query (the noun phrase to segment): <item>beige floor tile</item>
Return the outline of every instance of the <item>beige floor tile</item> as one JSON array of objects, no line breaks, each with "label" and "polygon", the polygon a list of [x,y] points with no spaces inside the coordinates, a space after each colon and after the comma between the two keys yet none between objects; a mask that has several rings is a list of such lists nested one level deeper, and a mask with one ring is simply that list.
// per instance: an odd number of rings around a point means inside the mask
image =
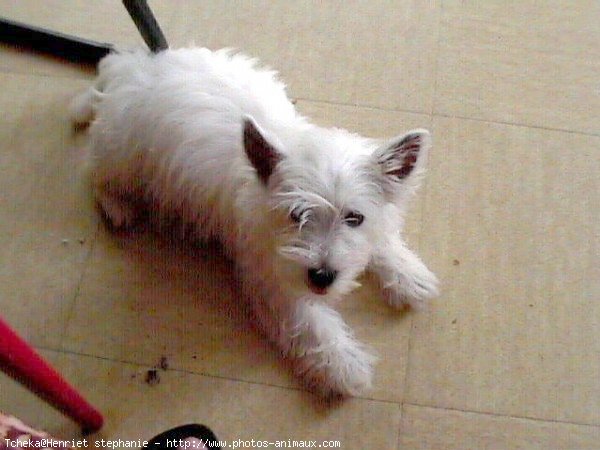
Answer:
[{"label": "beige floor tile", "polygon": [[600,277],[598,259],[600,247],[599,187],[600,159],[597,154],[600,138],[569,133],[443,118],[434,120],[434,130],[442,152],[434,153],[429,174],[421,251],[441,278],[443,294],[427,314],[413,317],[407,401],[419,404],[555,420],[600,424],[600,382]]},{"label": "beige floor tile", "polygon": [[105,414],[106,426],[90,439],[147,439],[171,427],[187,423],[205,423],[212,428],[220,439],[232,441],[236,439],[275,440],[340,440],[343,448],[395,448],[400,424],[400,407],[396,404],[355,399],[332,405],[324,405],[305,392],[220,379],[173,371],[160,371],[160,383],[150,387],[144,380],[145,368],[137,366],[75,355],[64,355],[58,368]]},{"label": "beige floor tile", "polygon": [[400,443],[399,448],[414,450],[463,450],[468,449],[507,450],[596,450],[600,441],[600,428],[596,427],[521,419],[431,408],[406,405],[403,409]]},{"label": "beige floor tile", "polygon": [[434,75],[433,71],[437,36],[435,31],[439,14],[439,1],[420,2],[408,0],[392,3],[378,0],[365,3],[355,2],[273,2],[269,1],[239,2],[232,8],[231,3],[224,1],[205,3],[200,6],[191,0],[180,6],[180,11],[165,28],[174,45],[186,45],[191,42],[212,48],[235,47],[263,61],[281,72],[283,80],[289,85],[291,95],[295,97],[427,112],[431,112]]},{"label": "beige floor tile", "polygon": [[[227,1],[203,3],[192,1],[179,2],[176,9],[169,1],[150,1],[151,6],[171,45],[176,47],[193,43],[212,48],[235,47],[280,70],[293,96],[314,99],[426,112],[431,112],[434,81],[435,48],[437,40],[436,28],[439,17],[439,0],[421,2],[406,0],[394,5],[390,13],[388,1],[379,0],[362,4],[358,2],[237,2],[234,7]],[[122,5],[109,0],[90,2],[80,0],[18,1],[0,0],[0,14],[11,19],[102,42],[109,42],[125,48],[144,44]],[[0,65],[0,71],[49,74],[62,76],[89,77],[90,73],[52,59],[5,50]]]},{"label": "beige floor tile", "polygon": [[95,68],[90,66],[68,63],[60,59],[45,55],[23,50],[8,46],[0,45],[0,72],[48,75],[59,77],[72,78],[82,78],[92,80],[95,75]]},{"label": "beige floor tile", "polygon": [[597,85],[600,71],[600,28],[597,24],[600,13],[600,4],[593,0],[545,2],[463,1],[452,0],[444,2],[440,33],[440,41],[434,111],[445,114],[600,134],[600,90]]},{"label": "beige floor tile", "polygon": [[219,253],[217,248],[202,249],[190,248],[147,234],[119,238],[102,229],[90,260],[64,343],[65,349],[127,361],[132,361],[149,365],[156,364],[162,356],[168,357],[171,367],[226,377],[275,383],[283,385],[290,384],[291,380],[280,363],[275,352],[251,327],[247,312],[232,280],[233,268]]},{"label": "beige floor tile", "polygon": [[385,314],[342,309],[343,316],[355,332],[360,341],[366,343],[378,358],[374,374],[373,388],[362,396],[366,398],[396,402],[400,402],[404,399],[406,368],[408,356],[408,338],[413,313],[399,313],[386,306],[387,310]]},{"label": "beige floor tile", "polygon": [[298,100],[296,106],[300,113],[310,118],[312,122],[322,126],[344,128],[368,137],[377,138],[392,138],[415,128],[431,128],[431,116],[427,114],[393,111],[375,108],[335,104],[315,101]]},{"label": "beige floor tile", "polygon": [[81,161],[74,147],[75,143],[67,117],[67,105],[78,84],[54,79],[6,74],[0,74],[0,110],[4,113],[0,127],[0,228],[0,309],[3,315],[23,337],[43,346],[56,347],[64,330],[68,312],[73,300],[96,225],[96,220],[85,184],[78,169]]}]

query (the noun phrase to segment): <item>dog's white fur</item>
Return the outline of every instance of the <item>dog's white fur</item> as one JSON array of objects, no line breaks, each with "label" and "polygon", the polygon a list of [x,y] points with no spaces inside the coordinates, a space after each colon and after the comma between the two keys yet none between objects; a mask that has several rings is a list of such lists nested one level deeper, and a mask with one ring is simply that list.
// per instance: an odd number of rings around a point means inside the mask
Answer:
[{"label": "dog's white fur", "polygon": [[[430,145],[429,132],[416,130],[385,142],[361,137],[344,130],[320,128],[299,115],[273,71],[257,69],[254,60],[228,50],[191,49],[170,50],[154,55],[141,51],[109,55],[101,61],[96,84],[73,101],[73,121],[90,124],[90,137],[96,198],[115,228],[129,225],[136,217],[135,203],[141,198],[162,215],[175,215],[192,226],[203,237],[217,237],[238,266],[245,293],[252,296],[252,303],[266,335],[290,358],[307,383],[324,393],[356,395],[370,386],[375,358],[357,340],[331,304],[358,286],[356,279],[366,268],[379,276],[384,296],[391,306],[400,307],[407,303],[418,308],[437,293],[437,279],[401,240],[404,207],[418,185]],[[318,289],[307,277],[308,270],[324,267],[338,275],[330,286]],[[364,216],[364,222],[357,227],[356,214]]]}]

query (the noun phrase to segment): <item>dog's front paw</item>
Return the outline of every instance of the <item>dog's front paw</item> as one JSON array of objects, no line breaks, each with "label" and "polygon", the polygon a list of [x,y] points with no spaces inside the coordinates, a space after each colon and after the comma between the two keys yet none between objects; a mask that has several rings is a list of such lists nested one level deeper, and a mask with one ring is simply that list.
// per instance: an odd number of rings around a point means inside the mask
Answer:
[{"label": "dog's front paw", "polygon": [[328,348],[310,349],[302,356],[297,359],[296,371],[309,387],[324,396],[355,396],[360,394],[371,387],[373,375],[373,368],[376,358],[365,350],[358,342],[352,341],[343,344],[335,343]]},{"label": "dog's front paw", "polygon": [[422,310],[426,308],[429,300],[439,295],[438,280],[436,276],[425,267],[423,270],[409,274],[402,273],[398,274],[395,281],[387,284],[383,287],[383,293],[385,298],[389,305],[395,308],[402,308],[408,305],[417,310]]}]

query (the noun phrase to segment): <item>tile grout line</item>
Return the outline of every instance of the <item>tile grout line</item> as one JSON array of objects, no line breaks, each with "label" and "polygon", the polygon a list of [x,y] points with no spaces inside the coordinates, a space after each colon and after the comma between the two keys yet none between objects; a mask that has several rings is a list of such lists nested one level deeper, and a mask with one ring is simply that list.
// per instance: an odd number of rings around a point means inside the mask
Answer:
[{"label": "tile grout line", "polygon": [[[558,424],[582,426],[594,428],[600,428],[600,424],[589,423],[585,422],[577,422],[554,419],[546,419],[528,416],[504,414],[482,411],[464,409],[429,405],[412,402],[401,402],[364,397],[351,397],[362,401],[368,401],[377,403],[397,405],[400,409],[402,419],[405,413],[405,406],[411,406],[428,409],[456,412],[502,418],[526,420],[545,423],[554,423]],[[297,387],[285,386],[269,383],[264,383],[240,379],[224,376],[192,371],[184,369],[169,368],[165,371],[179,373],[207,378],[211,378],[259,386],[263,386],[285,390],[300,392],[305,392],[309,395],[314,395],[310,391]],[[85,357],[93,359],[130,365],[145,368],[152,368],[152,365],[134,361],[122,360],[80,352],[69,350],[58,349],[35,345],[36,349],[62,354]]]},{"label": "tile grout line", "polygon": [[[405,368],[403,376],[403,384],[402,401],[400,405],[400,415],[401,419],[397,435],[397,448],[400,449],[401,437],[402,437],[403,419],[405,412],[404,405],[404,401],[407,397],[408,391],[408,383],[410,375],[410,357],[412,350],[412,345],[414,329],[414,316],[411,316],[406,348],[406,357]],[[439,61],[441,37],[441,24],[443,13],[443,0],[440,0],[440,6],[438,14],[435,64],[433,77],[434,81],[431,97],[431,107],[429,113],[429,128],[433,131],[433,121],[435,106],[435,101],[437,93],[437,77],[439,69]],[[417,246],[419,252],[421,252],[423,235],[423,220],[425,212],[427,196],[426,194],[429,187],[428,178],[426,178],[425,185],[421,192],[422,201],[419,216],[420,229]]]},{"label": "tile grout line", "polygon": [[400,414],[400,423],[398,427],[398,430],[396,438],[396,446],[397,450],[402,450],[400,446],[402,436],[403,428],[403,419],[405,411],[404,410],[404,403],[401,403],[397,406],[399,406]]},{"label": "tile grout line", "polygon": [[66,317],[65,324],[59,339],[59,348],[63,351],[68,329],[70,323],[74,313],[76,302],[79,297],[82,285],[89,266],[91,257],[97,241],[101,223],[97,222],[94,232],[92,233],[92,237],[88,251],[84,258],[82,271],[77,284],[73,298]]},{"label": "tile grout line", "polygon": [[[403,415],[404,409],[404,401],[407,397],[408,391],[408,382],[410,375],[410,356],[412,352],[414,323],[414,313],[410,317],[410,324],[406,348],[406,358],[403,383],[403,387],[401,407],[401,416]],[[419,216],[420,231],[418,235],[417,250],[421,252],[423,236],[423,227],[425,210],[427,205],[427,200],[428,196],[426,194],[429,188],[428,178],[426,176],[422,190],[421,188],[420,196],[422,200]],[[430,115],[430,129],[433,129],[433,115]],[[398,434],[398,446],[401,438],[401,425]]]},{"label": "tile grout line", "polygon": [[490,124],[495,124],[511,126],[521,128],[537,129],[542,130],[560,132],[585,136],[600,137],[600,132],[597,133],[566,129],[560,128],[548,127],[537,125],[513,122],[497,120],[492,120],[480,118],[456,115],[437,112],[432,115],[436,117],[453,118],[463,120],[487,123]]},{"label": "tile grout line", "polygon": [[[67,355],[78,356],[110,362],[151,369],[156,367],[147,363],[132,360],[120,359],[71,350],[63,349],[54,349],[42,347],[37,347],[37,348]],[[169,372],[173,372],[202,377],[220,379],[229,381],[255,385],[265,386],[287,390],[303,391],[302,389],[265,383],[256,382],[219,375],[202,372],[198,372],[170,367],[164,371]]]},{"label": "tile grout line", "polygon": [[[207,378],[211,378],[259,386],[262,386],[297,392],[304,392],[309,395],[317,397],[317,395],[308,390],[299,387],[278,385],[277,384],[254,381],[203,372],[198,372],[186,369],[168,368],[165,372],[172,372]],[[60,354],[79,356],[104,361],[135,366],[148,369],[155,368],[153,365],[136,361],[119,359],[71,350],[54,348],[42,346],[35,346],[36,349],[41,350],[48,351]],[[356,396],[349,398],[362,401],[366,401],[385,404],[391,404],[401,406],[401,402],[372,398],[361,396]]]},{"label": "tile grout line", "polygon": [[441,26],[443,15],[444,5],[444,0],[439,0],[440,6],[438,14],[437,31],[437,39],[435,53],[435,62],[433,78],[434,82],[432,93],[430,114],[433,115],[435,111],[435,101],[437,97],[438,85],[439,61],[441,52],[440,48],[441,42]]},{"label": "tile grout line", "polygon": [[403,406],[412,406],[422,408],[433,409],[443,411],[460,412],[460,413],[480,415],[501,418],[526,420],[545,423],[554,423],[558,424],[582,426],[596,428],[600,429],[600,424],[589,423],[585,422],[577,422],[554,419],[546,419],[520,415],[514,415],[472,410],[428,405],[411,402],[403,402]]},{"label": "tile grout line", "polygon": [[48,78],[52,78],[60,80],[64,80],[85,81],[91,82],[96,76],[96,72],[91,73],[87,73],[85,69],[81,69],[81,76],[71,76],[64,74],[55,74],[39,72],[40,73],[33,73],[25,71],[17,71],[4,68],[0,68],[0,74],[33,77]]},{"label": "tile grout line", "polygon": [[[561,128],[547,127],[540,125],[531,124],[498,120],[494,120],[437,112],[431,113],[427,111],[396,108],[390,108],[367,104],[360,104],[303,97],[296,97],[289,95],[292,99],[300,101],[333,105],[350,106],[365,109],[412,114],[437,117],[453,118],[494,124],[513,126],[523,128],[527,128],[561,132],[585,136],[600,137],[600,132],[591,132]],[[17,72],[0,68],[0,74],[9,74],[21,76],[51,78],[65,80],[70,80],[89,81],[94,79],[87,76],[78,77],[74,76],[48,74],[40,73]]]},{"label": "tile grout line", "polygon": [[420,115],[426,116],[430,116],[430,113],[426,111],[405,109],[388,108],[375,105],[354,103],[320,99],[314,99],[307,97],[299,97],[290,95],[291,99],[301,102],[306,102],[322,104],[355,107],[364,109],[368,109],[380,111],[391,112],[399,112]]},{"label": "tile grout line", "polygon": [[366,104],[356,104],[344,102],[323,100],[319,99],[314,99],[303,97],[291,97],[295,100],[314,103],[355,107],[363,109],[368,109],[380,111],[405,113],[425,116],[450,118],[494,124],[512,126],[520,128],[526,128],[560,132],[585,136],[600,137],[600,132],[590,132],[561,128],[547,127],[540,125],[531,124],[488,119],[436,112],[431,113],[424,111],[406,109],[390,108]]}]

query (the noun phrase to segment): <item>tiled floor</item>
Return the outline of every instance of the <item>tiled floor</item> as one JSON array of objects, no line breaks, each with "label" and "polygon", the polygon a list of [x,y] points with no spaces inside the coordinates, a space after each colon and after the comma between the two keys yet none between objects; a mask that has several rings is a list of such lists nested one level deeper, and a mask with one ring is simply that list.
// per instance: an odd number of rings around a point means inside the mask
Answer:
[{"label": "tiled floor", "polygon": [[[415,126],[432,128],[435,140],[428,177],[408,220],[407,238],[442,280],[443,293],[426,313],[392,314],[368,283],[341,307],[345,317],[380,357],[374,389],[362,398],[327,405],[303,390],[270,348],[250,327],[237,303],[230,264],[213,248],[190,249],[151,234],[113,236],[99,221],[85,179],[84,136],[73,134],[65,111],[70,98],[90,81],[92,72],[0,46],[0,314],[27,338],[105,413],[108,422],[97,438],[147,438],[168,427],[190,421],[210,424],[222,439],[279,439],[340,440],[347,449],[600,449],[600,13],[596,0],[538,2],[431,0],[386,2],[150,1],[172,45],[236,46],[279,69],[300,109],[321,124],[343,126],[372,136],[391,136]],[[0,0],[0,15],[123,46],[142,43],[118,0]],[[0,408],[65,438],[75,435],[75,426],[4,376],[0,375]],[[147,386],[143,373],[165,355],[171,364],[157,386]]]}]

